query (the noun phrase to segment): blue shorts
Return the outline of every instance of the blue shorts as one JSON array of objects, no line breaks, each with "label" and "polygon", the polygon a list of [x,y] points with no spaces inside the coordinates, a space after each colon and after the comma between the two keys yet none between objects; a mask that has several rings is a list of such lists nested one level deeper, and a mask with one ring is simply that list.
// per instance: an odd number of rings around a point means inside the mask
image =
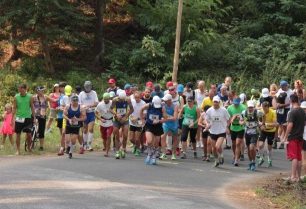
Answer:
[{"label": "blue shorts", "polygon": [[85,121],[84,122],[86,125],[90,123],[95,121],[95,113],[93,112],[89,112],[91,113],[86,113],[86,117],[87,117]]},{"label": "blue shorts", "polygon": [[286,123],[287,121],[287,116],[290,109],[286,108],[285,108],[283,112],[281,113],[283,114],[281,114],[277,112],[277,120],[278,124],[282,125]]},{"label": "blue shorts", "polygon": [[169,132],[170,132],[174,135],[177,135],[178,133],[178,127],[170,127],[168,126],[164,123],[162,127],[163,127],[163,131],[165,134]]}]

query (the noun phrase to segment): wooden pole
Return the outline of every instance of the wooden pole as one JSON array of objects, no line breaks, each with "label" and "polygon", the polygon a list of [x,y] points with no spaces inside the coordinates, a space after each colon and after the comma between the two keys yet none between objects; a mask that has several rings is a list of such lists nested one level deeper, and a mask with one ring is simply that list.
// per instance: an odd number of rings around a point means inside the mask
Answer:
[{"label": "wooden pole", "polygon": [[177,23],[176,28],[176,32],[175,49],[173,63],[173,67],[172,80],[173,82],[177,82],[178,67],[179,63],[180,44],[181,28],[182,13],[183,7],[183,0],[179,0],[178,3]]}]

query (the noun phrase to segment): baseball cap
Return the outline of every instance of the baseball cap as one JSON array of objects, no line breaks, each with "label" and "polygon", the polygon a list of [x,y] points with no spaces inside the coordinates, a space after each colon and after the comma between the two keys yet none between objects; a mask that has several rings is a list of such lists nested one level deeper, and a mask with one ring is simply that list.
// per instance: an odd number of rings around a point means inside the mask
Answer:
[{"label": "baseball cap", "polygon": [[172,81],[168,81],[166,84],[167,89],[168,88],[174,86],[174,83]]},{"label": "baseball cap", "polygon": [[92,84],[91,81],[85,81],[84,84],[84,88],[86,92],[90,92],[92,88]]},{"label": "baseball cap", "polygon": [[187,88],[193,89],[193,84],[190,82],[189,81],[186,85]]},{"label": "baseball cap", "polygon": [[240,100],[241,98],[241,103],[245,103],[244,102],[246,99],[246,94],[245,93],[241,93],[239,96]]},{"label": "baseball cap", "polygon": [[126,85],[125,83],[124,89],[126,90],[131,88],[131,86],[128,82]]},{"label": "baseball cap", "polygon": [[65,89],[65,95],[70,96],[72,92],[72,87],[70,85],[66,85],[64,91]]},{"label": "baseball cap", "polygon": [[110,93],[104,93],[103,95],[103,99],[109,99],[110,97]]},{"label": "baseball cap", "polygon": [[158,96],[154,96],[152,100],[153,106],[156,108],[161,108],[161,102],[162,102],[160,98]]},{"label": "baseball cap", "polygon": [[71,101],[78,101],[79,99],[77,95],[74,95],[71,97]]},{"label": "baseball cap", "polygon": [[167,94],[163,96],[165,97],[162,98],[163,101],[167,101],[172,100],[172,98],[171,94]]},{"label": "baseball cap", "polygon": [[56,83],[56,85],[55,83],[53,87],[56,88],[54,87],[59,87],[59,84]]},{"label": "baseball cap", "polygon": [[109,94],[110,97],[112,98],[116,96],[114,91],[111,91]]},{"label": "baseball cap", "polygon": [[280,84],[281,88],[283,86],[288,86],[288,82],[284,80],[282,80],[281,82],[280,80]]},{"label": "baseball cap", "polygon": [[241,101],[242,100],[238,97],[233,99],[233,104],[235,105],[239,105]]},{"label": "baseball cap", "polygon": [[220,102],[220,100],[219,96],[214,96],[213,98],[213,102]]},{"label": "baseball cap", "polygon": [[262,97],[265,98],[269,97],[269,89],[267,88],[263,88],[262,91]]},{"label": "baseball cap", "polygon": [[126,92],[124,91],[120,91],[118,95],[119,99],[125,99],[126,97]]},{"label": "baseball cap", "polygon": [[250,101],[247,102],[247,107],[255,107],[254,102],[250,100]]},{"label": "baseball cap", "polygon": [[43,86],[38,86],[36,89],[36,91],[44,91],[45,89],[45,87]]},{"label": "baseball cap", "polygon": [[154,86],[153,82],[149,81],[146,83],[146,87],[153,88]]},{"label": "baseball cap", "polygon": [[306,101],[303,101],[300,106],[301,108],[306,109]]},{"label": "baseball cap", "polygon": [[181,84],[180,83],[177,87],[177,92],[179,93],[183,93],[184,91],[184,86]]},{"label": "baseball cap", "polygon": [[112,78],[108,80],[108,84],[112,84],[116,83],[115,79],[112,79]]}]

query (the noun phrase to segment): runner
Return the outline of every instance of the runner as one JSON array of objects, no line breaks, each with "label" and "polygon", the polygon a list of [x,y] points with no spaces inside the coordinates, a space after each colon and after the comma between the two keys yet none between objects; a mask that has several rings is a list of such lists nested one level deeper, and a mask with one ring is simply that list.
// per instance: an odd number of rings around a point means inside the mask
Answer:
[{"label": "runner", "polygon": [[[128,134],[129,121],[129,117],[133,112],[134,111],[133,107],[129,98],[127,98],[125,91],[120,91],[118,97],[114,98],[112,102],[111,108],[111,112],[114,116],[114,123],[113,121],[114,128],[115,144],[116,156],[115,154],[116,159],[125,158],[126,154],[126,149]],[[120,137],[119,130],[122,129],[123,140],[120,143]],[[120,148],[122,144],[122,151]]]},{"label": "runner", "polygon": [[266,101],[268,102],[270,107],[274,106],[273,105],[273,97],[271,96],[270,95],[269,89],[267,88],[263,88],[262,91],[261,96],[259,100],[259,102],[257,108],[260,109],[262,105],[262,103]]},{"label": "runner", "polygon": [[161,89],[160,85],[159,84],[155,84],[154,86],[154,90],[151,94],[152,97],[156,96],[160,96],[158,97],[163,98],[164,94],[164,93]]},{"label": "runner", "polygon": [[165,151],[167,145],[166,142],[166,138],[167,136],[171,136],[172,140],[172,155],[171,160],[176,160],[176,154],[178,142],[177,143],[178,129],[178,109],[179,109],[178,105],[174,105],[172,101],[172,95],[170,94],[166,94],[163,98],[164,103],[165,101],[164,110],[163,110],[167,115],[167,119],[164,120],[163,127],[163,131],[164,133],[161,138],[161,143],[162,153],[160,157],[161,160],[167,159],[167,157]]},{"label": "runner", "polygon": [[108,93],[104,93],[103,95],[103,99],[97,106],[95,110],[95,114],[100,124],[100,129],[101,137],[103,141],[103,144],[105,151],[104,157],[108,157],[109,155],[111,141],[111,137],[113,132],[113,114],[111,113],[111,109],[110,109],[112,102],[110,99],[110,94]]},{"label": "runner", "polygon": [[302,163],[302,159],[303,137],[304,129],[306,117],[306,115],[304,111],[300,106],[298,102],[298,97],[294,94],[293,93],[290,97],[290,103],[292,108],[288,114],[288,124],[285,135],[285,142],[287,145],[287,156],[288,160],[290,160],[292,165],[291,170],[291,175],[289,179],[290,181],[295,182],[299,182],[301,179]]},{"label": "runner", "polygon": [[[147,143],[147,156],[145,160],[145,164],[155,165],[157,164],[156,157],[159,155],[158,150],[159,145],[160,141],[160,138],[163,133],[162,123],[164,122],[164,118],[168,117],[167,116],[164,109],[163,109],[161,104],[161,100],[158,96],[154,96],[152,100],[152,103],[147,104],[143,106],[140,112],[140,115],[143,121],[143,124],[145,124],[145,131]],[[145,118],[144,114],[144,111],[147,110],[146,116]],[[146,120],[143,119],[146,118]]]},{"label": "runner", "polygon": [[229,106],[227,110],[231,118],[230,123],[231,123],[230,127],[232,144],[233,158],[233,162],[234,166],[239,166],[239,164],[238,164],[241,154],[241,144],[245,142],[243,141],[244,135],[244,126],[239,124],[241,113],[245,110],[243,106],[243,105],[240,104],[240,98],[238,97],[233,100],[233,104]]},{"label": "runner", "polygon": [[140,98],[141,96],[139,92],[135,92],[134,95],[134,99],[131,100],[132,105],[134,110],[132,114],[130,115],[129,120],[130,127],[129,131],[129,138],[133,145],[133,151],[132,151],[135,156],[140,156],[141,151],[140,148],[140,144],[141,132],[142,134],[144,124],[142,124],[142,119],[141,121],[140,113],[141,109],[146,103]]},{"label": "runner", "polygon": [[185,94],[186,98],[190,97],[192,96],[195,100],[195,91],[193,89],[194,86],[193,85],[191,82],[187,82],[185,88],[184,96]]},{"label": "runner", "polygon": [[48,119],[47,130],[46,134],[47,133],[51,132],[51,127],[53,120],[57,119],[57,109],[59,102],[58,104],[59,97],[60,99],[61,94],[59,90],[59,84],[54,84],[52,93],[48,96],[52,99],[56,101],[57,102],[52,102],[52,100],[49,104],[50,108],[49,121]]},{"label": "runner", "polygon": [[232,82],[232,78],[229,76],[227,76],[224,81],[225,82],[219,85],[218,86],[217,92],[220,92],[221,91],[221,87],[224,86],[226,86],[228,92],[232,91],[232,86],[231,88]]},{"label": "runner", "polygon": [[202,160],[205,161],[210,162],[211,146],[211,140],[209,136],[209,130],[207,128],[206,117],[206,113],[210,106],[205,106],[204,110],[201,114],[200,118],[199,119],[198,125],[202,127],[202,136],[203,150],[204,156],[203,154]]},{"label": "runner", "polygon": [[213,90],[209,90],[208,97],[204,98],[204,99],[201,105],[201,110],[204,111],[204,109],[208,107],[212,107],[213,105],[213,99],[215,95]]},{"label": "runner", "polygon": [[18,91],[19,93],[15,95],[13,106],[13,115],[12,119],[13,129],[15,130],[16,136],[16,146],[17,150],[16,155],[20,155],[20,142],[21,132],[25,132],[26,134],[27,146],[28,144],[27,150],[31,152],[31,129],[33,125],[35,114],[34,106],[33,104],[33,100],[31,99],[32,95],[31,94],[27,92],[27,85],[25,84],[20,84],[18,87]]},{"label": "runner", "polygon": [[79,105],[79,96],[75,95],[71,97],[71,104],[67,105],[64,110],[64,117],[66,121],[65,135],[66,147],[66,152],[68,155],[70,160],[72,158],[72,154],[74,150],[77,139],[78,140],[80,129],[80,124],[84,121],[86,120],[86,113],[85,109],[81,108],[81,105]]},{"label": "runner", "polygon": [[[198,89],[195,90],[195,97],[196,103],[198,108],[201,109],[201,106],[203,101],[206,96],[207,93],[205,89],[205,82],[201,80],[201,81],[198,82]],[[199,147],[203,148],[203,141],[201,140],[202,136],[201,138],[202,127],[198,127],[197,134],[196,138],[197,142],[196,146]]]},{"label": "runner", "polygon": [[117,95],[117,92],[120,88],[116,86],[116,80],[112,78],[111,77],[108,81],[109,87],[107,90],[108,93],[114,92],[114,95]]},{"label": "runner", "polygon": [[151,92],[149,88],[146,88],[144,92],[143,91],[143,95],[141,99],[146,103],[151,103],[152,101]]},{"label": "runner", "polygon": [[82,91],[79,95],[79,102],[82,107],[86,110],[86,119],[84,122],[83,142],[83,146],[80,147],[84,147],[87,151],[93,151],[92,144],[94,136],[93,134],[95,121],[95,114],[94,112],[95,108],[99,102],[97,95],[97,93],[93,90],[92,89],[92,83],[89,81],[85,81],[84,86],[84,91]]},{"label": "runner", "polygon": [[131,88],[131,86],[128,82],[126,85],[125,83],[124,89],[127,96],[129,97],[133,94]]},{"label": "runner", "polygon": [[64,104],[64,100],[65,92],[66,83],[62,82],[59,85],[59,89],[60,95],[58,103],[57,112],[58,112],[57,117],[57,127],[59,128],[60,136],[60,142],[61,146],[58,153],[58,156],[60,156],[64,155],[65,143],[65,134],[63,130],[64,126],[63,111],[65,107],[65,106],[61,104]]},{"label": "runner", "polygon": [[187,157],[186,153],[187,151],[187,141],[188,135],[190,132],[190,142],[192,145],[193,150],[194,158],[197,158],[196,143],[196,137],[198,125],[198,120],[200,116],[200,110],[196,107],[195,103],[195,99],[193,96],[189,96],[188,98],[187,96],[187,103],[179,114],[179,119],[183,114],[182,131],[182,135],[181,137],[183,152],[181,159],[186,159]]},{"label": "runner", "polygon": [[289,90],[289,85],[287,81],[282,80],[280,83],[280,88],[276,94],[276,105],[277,117],[277,121],[279,125],[278,132],[278,138],[280,139],[281,143],[279,147],[279,149],[284,149],[284,137],[286,130],[287,116],[290,109],[290,97],[293,93],[293,92],[290,88]]},{"label": "runner", "polygon": [[246,126],[245,127],[245,136],[246,144],[248,151],[248,156],[250,161],[248,170],[255,171],[256,167],[256,161],[255,163],[256,157],[256,148],[258,137],[258,132],[259,118],[257,110],[255,108],[254,102],[250,100],[250,101],[247,102],[247,110],[243,110],[240,121],[240,125]]},{"label": "runner", "polygon": [[277,125],[277,118],[275,110],[271,109],[270,106],[269,102],[265,101],[262,105],[263,115],[262,122],[258,124],[260,125],[261,132],[258,145],[259,150],[258,152],[260,157],[258,163],[259,167],[260,166],[264,163],[264,157],[263,159],[265,142],[267,139],[268,149],[268,166],[271,167],[272,165],[272,147]]},{"label": "runner", "polygon": [[209,131],[210,136],[211,140],[212,151],[215,157],[215,167],[218,167],[219,165],[224,163],[223,151],[222,146],[227,133],[230,131],[228,129],[230,116],[225,108],[220,106],[220,98],[216,95],[213,99],[213,106],[208,109],[206,113],[206,122],[207,126],[206,127]]},{"label": "runner", "polygon": [[228,87],[224,85],[222,85],[220,89],[220,93],[219,91],[217,95],[219,96],[219,97],[222,103],[225,104],[228,100]]}]

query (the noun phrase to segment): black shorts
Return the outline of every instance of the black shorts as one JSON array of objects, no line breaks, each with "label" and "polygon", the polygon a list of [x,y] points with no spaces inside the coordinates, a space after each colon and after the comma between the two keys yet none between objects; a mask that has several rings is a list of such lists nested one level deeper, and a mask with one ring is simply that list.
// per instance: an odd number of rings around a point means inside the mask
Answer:
[{"label": "black shorts", "polygon": [[183,118],[181,118],[181,120],[180,118],[178,122],[179,124],[178,128],[181,129],[182,129]]},{"label": "black shorts", "polygon": [[282,125],[286,123],[287,121],[287,116],[290,109],[286,108],[285,108],[283,113],[281,114],[277,113],[277,120],[278,124]]},{"label": "black shorts", "polygon": [[132,132],[142,132],[142,127],[138,127],[130,125],[129,130]]},{"label": "black shorts", "polygon": [[259,141],[265,142],[267,138],[268,142],[268,145],[273,145],[273,141],[275,137],[275,132],[269,132],[261,131],[260,138],[259,136]]},{"label": "black shorts", "polygon": [[192,143],[196,143],[197,128],[190,128],[187,126],[183,125],[182,128],[182,132],[181,141],[186,142],[188,137],[189,132],[190,134],[190,142]]},{"label": "black shorts", "polygon": [[303,140],[303,151],[306,151],[306,140]]},{"label": "black shorts", "polygon": [[145,126],[145,130],[146,132],[150,132],[154,135],[156,136],[160,136],[163,135],[163,131],[162,124],[160,124],[152,125],[147,123]]},{"label": "black shorts", "polygon": [[207,139],[210,134],[209,135],[209,131],[205,131],[203,132],[202,130],[202,138]]},{"label": "black shorts", "polygon": [[230,131],[231,133],[231,138],[234,142],[237,138],[242,139],[244,138],[244,135],[245,131],[243,130],[241,131],[237,131],[239,132],[234,131]]},{"label": "black shorts", "polygon": [[249,146],[251,144],[257,145],[256,144],[258,140],[258,135],[256,134],[252,135],[246,134],[245,135],[246,146]]},{"label": "black shorts", "polygon": [[221,138],[226,138],[226,133],[216,134],[211,134],[210,132],[210,136],[212,140],[217,141],[219,137],[220,138],[223,137]]},{"label": "black shorts", "polygon": [[20,132],[31,133],[31,129],[33,125],[33,119],[31,118],[25,118],[25,119],[23,123],[17,122],[15,120],[15,133],[19,134],[22,133]]},{"label": "black shorts", "polygon": [[61,129],[63,128],[63,118],[57,118],[57,127]]},{"label": "black shorts", "polygon": [[66,128],[65,133],[68,134],[72,134],[79,135],[80,127],[78,126],[73,127],[75,126],[66,126]]},{"label": "black shorts", "polygon": [[38,122],[38,138],[39,138],[41,139],[45,137],[44,133],[45,135],[46,122],[46,118],[38,117],[36,117],[36,118]]}]

